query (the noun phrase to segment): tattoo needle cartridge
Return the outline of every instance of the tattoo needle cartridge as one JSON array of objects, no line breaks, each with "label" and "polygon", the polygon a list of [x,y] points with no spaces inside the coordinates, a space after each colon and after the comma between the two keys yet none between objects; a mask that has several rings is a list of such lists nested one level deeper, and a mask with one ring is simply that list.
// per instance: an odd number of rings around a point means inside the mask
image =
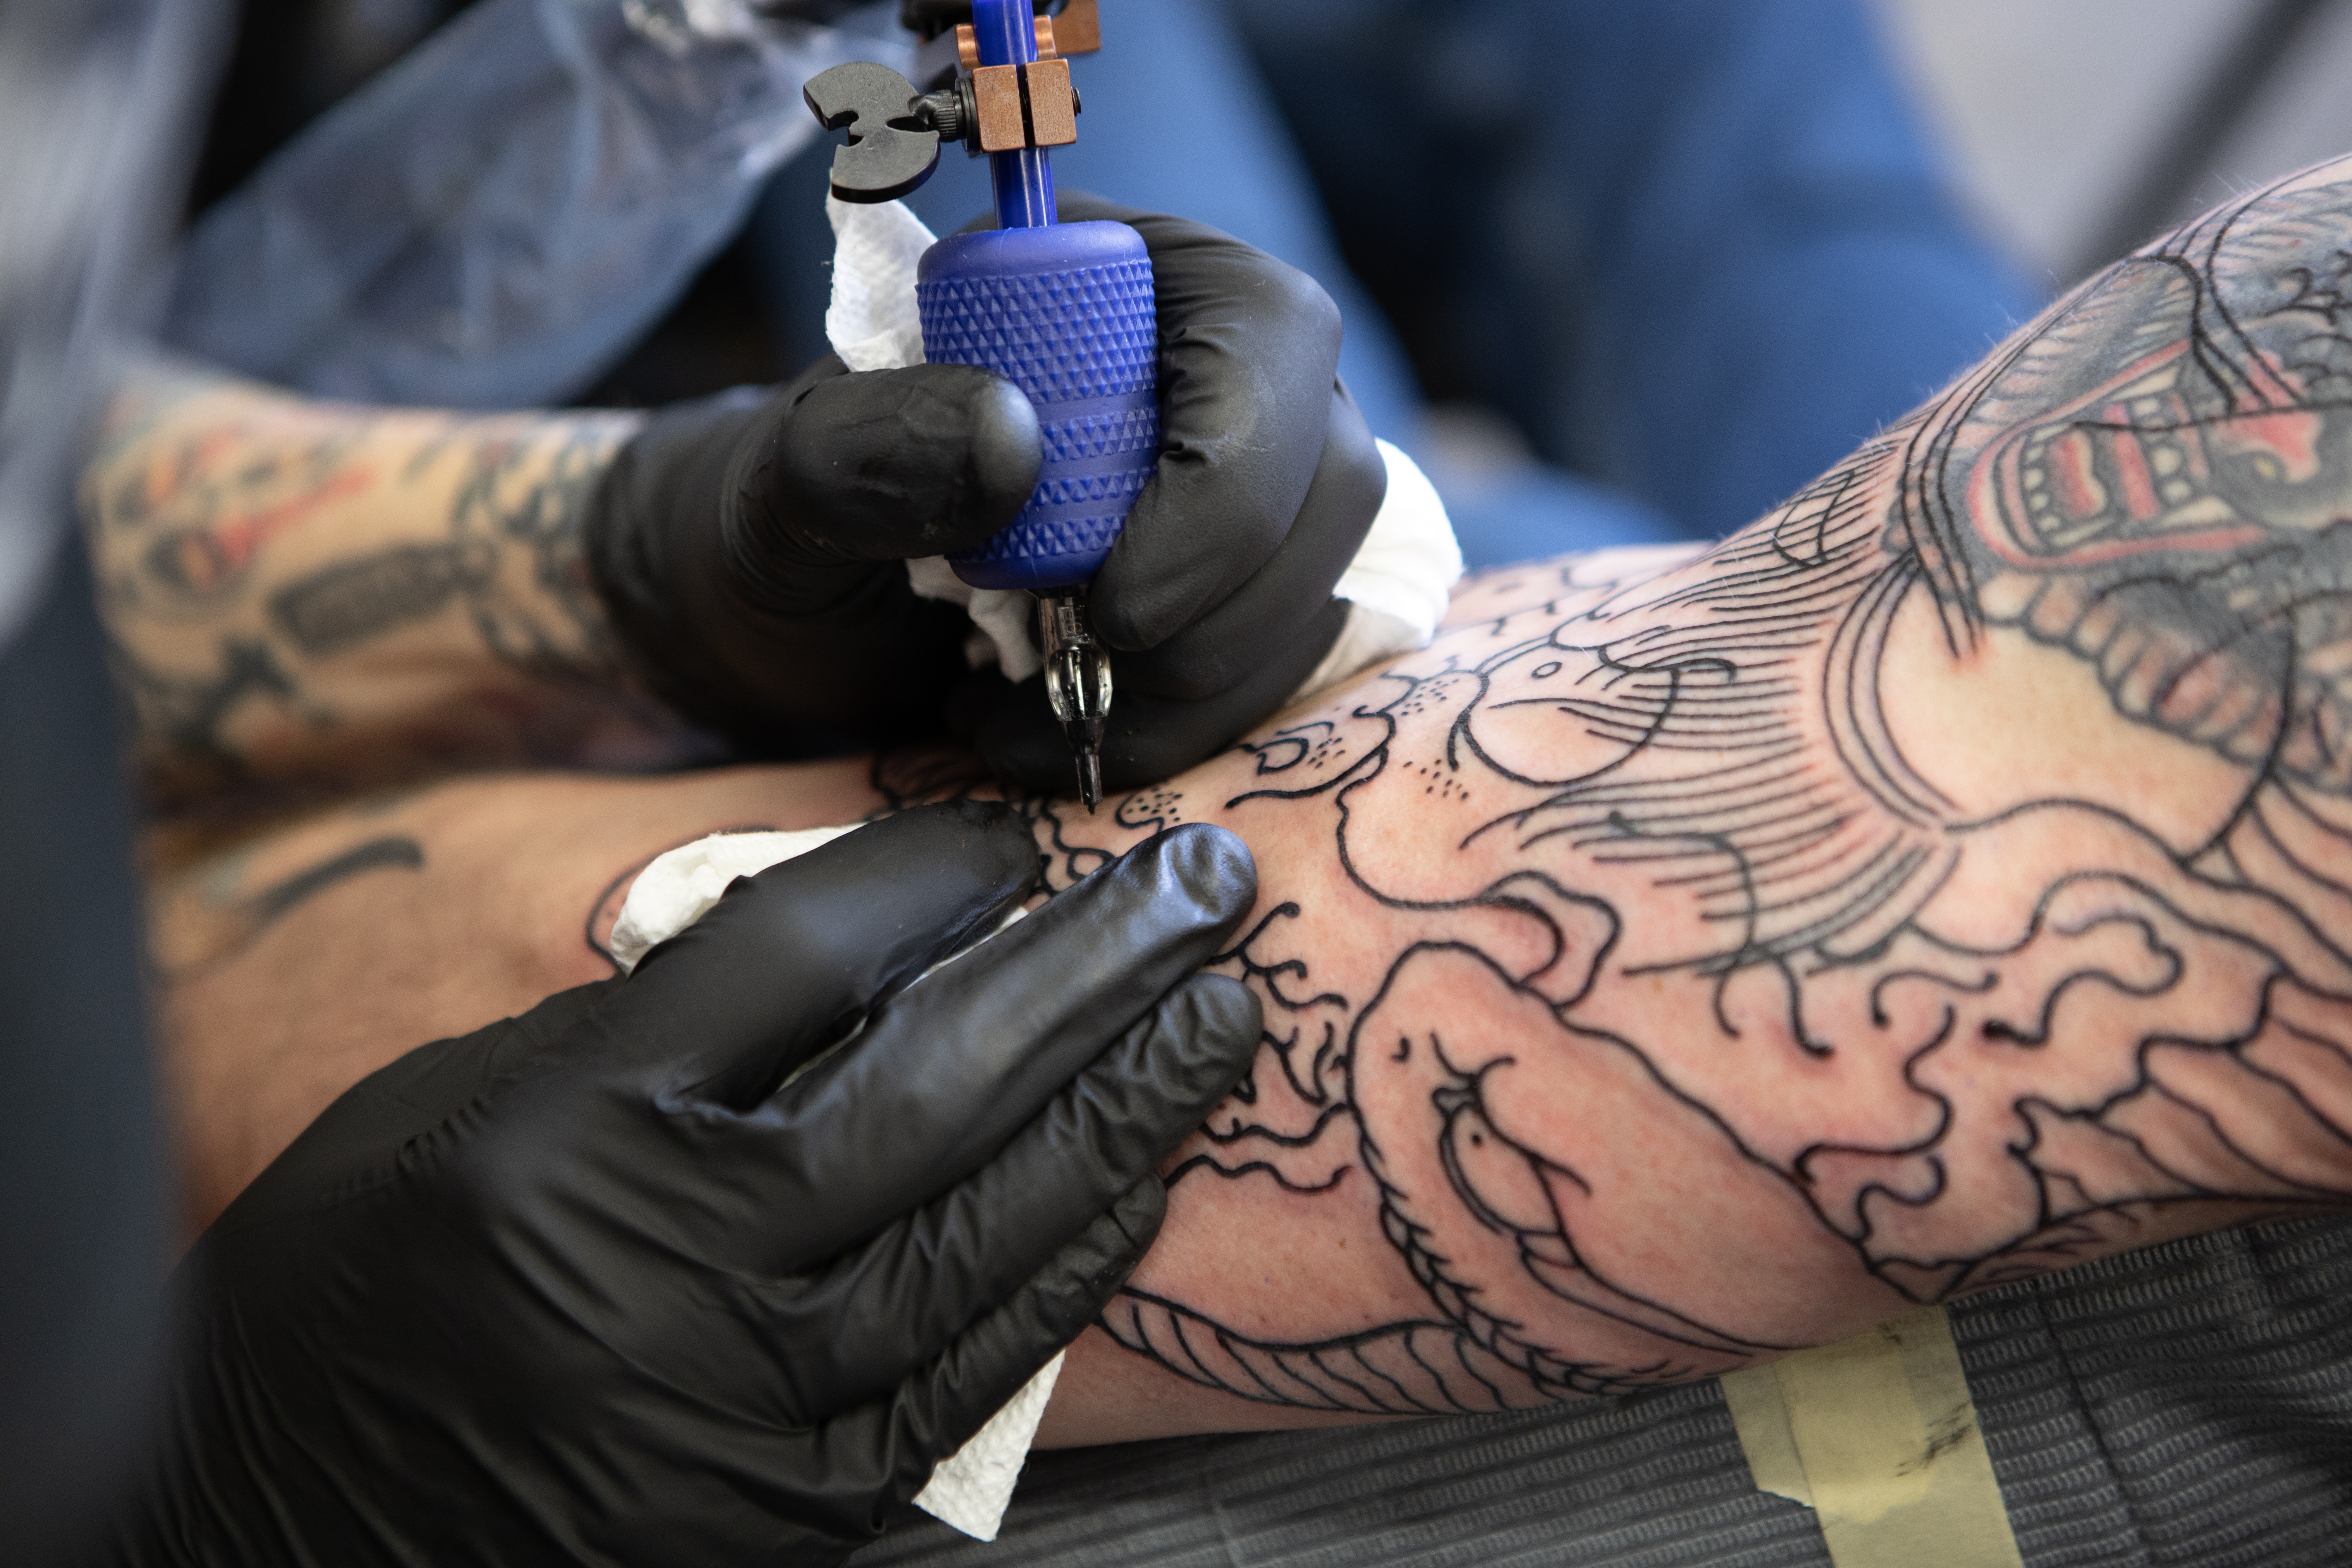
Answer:
[{"label": "tattoo needle cartridge", "polygon": [[1045,449],[1038,484],[1022,512],[981,548],[948,557],[958,576],[976,588],[1026,590],[1036,596],[1045,696],[1075,753],[1079,791],[1090,812],[1101,799],[1101,747],[1113,690],[1108,649],[1092,627],[1086,596],[1157,464],[1159,438],[1157,302],[1149,253],[1137,231],[1118,222],[1057,222],[1049,148],[1075,142],[1078,103],[1064,55],[1096,47],[1095,0],[1072,0],[1055,18],[1036,15],[1030,0],[973,0],[969,7],[917,0],[905,12],[937,33],[954,24],[959,63],[941,87],[925,94],[891,68],[861,61],[833,68],[808,81],[803,97],[823,124],[850,132],[833,163],[832,192],[843,201],[884,202],[907,195],[929,177],[945,141],[989,157],[998,228],[942,237],[919,260],[917,293],[927,360],[984,366],[1013,381],[1037,408]]}]

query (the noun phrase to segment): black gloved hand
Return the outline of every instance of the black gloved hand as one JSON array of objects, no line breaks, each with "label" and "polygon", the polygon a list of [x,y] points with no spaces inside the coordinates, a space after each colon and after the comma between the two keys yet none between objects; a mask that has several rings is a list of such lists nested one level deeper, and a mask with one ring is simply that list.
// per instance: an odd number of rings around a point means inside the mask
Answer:
[{"label": "black gloved hand", "polygon": [[[851,374],[831,356],[772,395],[741,393],[661,412],[624,448],[590,504],[586,537],[592,574],[634,662],[652,687],[679,710],[757,754],[815,729],[866,741],[929,729],[965,674],[963,612],[912,596],[900,560],[977,546],[1014,517],[1036,483],[1040,448],[1035,413],[1010,383],[974,367],[935,365]],[[1360,545],[1385,491],[1385,471],[1361,416],[1335,378],[1341,324],[1328,296],[1306,275],[1216,230],[1065,192],[1063,217],[1130,222],[1150,247],[1157,282],[1161,355],[1161,463],[1091,595],[1097,626],[1114,650],[1115,697],[1104,755],[1106,781],[1117,787],[1167,776],[1220,748],[1278,706],[1329,649],[1345,616],[1329,592]],[[1072,760],[1037,680],[1013,687],[989,676],[957,697],[957,722],[1003,776],[1033,788],[1069,789]]]},{"label": "black gloved hand", "polygon": [[909,991],[921,969],[984,931],[1033,885],[1037,858],[1029,829],[1003,808],[962,805],[910,811],[733,886],[700,922],[647,955],[634,977],[561,994],[523,1016],[411,1053],[338,1099],[219,1218],[183,1266],[186,1331],[153,1478],[117,1516],[112,1560],[143,1564],[827,1563],[845,1556],[1100,1310],[1150,1243],[1165,1205],[1155,1165],[1236,1080],[1258,1038],[1258,1005],[1236,982],[1192,973],[1220,948],[1254,900],[1254,869],[1238,839],[1204,826],[1164,834]]}]

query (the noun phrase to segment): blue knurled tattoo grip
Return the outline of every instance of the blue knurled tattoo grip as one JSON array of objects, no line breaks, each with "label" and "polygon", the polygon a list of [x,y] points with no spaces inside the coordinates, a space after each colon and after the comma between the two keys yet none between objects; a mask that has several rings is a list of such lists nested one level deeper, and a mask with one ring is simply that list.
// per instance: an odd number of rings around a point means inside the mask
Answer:
[{"label": "blue knurled tattoo grip", "polygon": [[1147,249],[1137,231],[1120,223],[1090,222],[978,232],[942,238],[919,259],[918,294],[926,359],[988,367],[1015,383],[1036,407],[1044,440],[1044,463],[1036,489],[1022,512],[983,547],[948,557],[960,578],[976,587],[1039,590],[1084,584],[1100,569],[1123,529],[1128,513],[1156,467],[1159,437],[1157,322],[1152,275]]},{"label": "blue knurled tattoo grip", "polygon": [[919,259],[917,294],[927,360],[989,368],[1016,384],[1036,410],[1043,447],[1039,482],[1021,511],[981,548],[948,556],[955,574],[972,587],[1034,592],[1045,697],[1073,749],[1079,793],[1090,813],[1103,797],[1102,752],[1115,679],[1109,652],[1091,625],[1087,584],[1107,562],[1156,465],[1159,443],[1157,303],[1148,247],[1134,228],[1112,222],[1058,223],[1048,146],[1068,144],[1078,103],[1064,60],[1039,61],[1039,40],[1052,37],[1038,0],[971,0],[971,22],[961,31],[958,52],[972,73],[925,95],[888,68],[852,61],[812,77],[803,93],[820,123],[852,133],[835,155],[831,187],[843,201],[887,201],[919,186],[935,166],[942,138],[988,152],[998,228],[940,239]]}]

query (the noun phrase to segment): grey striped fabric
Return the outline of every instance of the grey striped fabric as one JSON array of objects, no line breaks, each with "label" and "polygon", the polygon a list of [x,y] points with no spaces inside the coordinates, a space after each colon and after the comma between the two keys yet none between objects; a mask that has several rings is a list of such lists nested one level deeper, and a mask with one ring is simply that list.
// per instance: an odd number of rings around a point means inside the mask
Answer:
[{"label": "grey striped fabric", "polygon": [[[2028,1568],[2340,1568],[2352,1563],[2352,1217],[2229,1231],[2147,1249],[1960,1302],[1950,1315],[1995,1466]],[[1648,1568],[1793,1568],[1829,1563],[1809,1510],[1754,1489],[1717,1385],[1709,1384],[1538,1413],[1311,1433],[1182,1439],[1034,1456],[996,1544],[975,1543],[909,1508],[884,1540],[854,1558],[856,1567],[1023,1563],[1246,1568],[1554,1564]]]}]

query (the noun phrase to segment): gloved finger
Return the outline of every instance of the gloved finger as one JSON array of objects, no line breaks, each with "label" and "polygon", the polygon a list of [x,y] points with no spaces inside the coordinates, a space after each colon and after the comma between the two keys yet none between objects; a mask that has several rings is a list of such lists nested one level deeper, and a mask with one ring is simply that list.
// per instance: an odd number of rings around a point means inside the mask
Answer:
[{"label": "gloved finger", "polygon": [[[1260,664],[1222,692],[1193,701],[1127,691],[1120,654],[1113,657],[1115,700],[1107,721],[1100,761],[1106,788],[1120,792],[1163,781],[1228,746],[1282,708],[1315,670],[1346,626],[1348,603],[1330,598],[1284,647],[1262,652]],[[998,778],[1026,789],[1076,795],[1075,765],[1065,731],[1053,716],[1040,678],[1012,685],[992,673],[968,679],[950,719]]]},{"label": "gloved finger", "polygon": [[1161,351],[1161,447],[1157,474],[1141,493],[1089,596],[1097,627],[1113,648],[1137,650],[1154,647],[1216,605],[1271,558],[1290,530],[1319,462],[1342,333],[1339,309],[1312,278],[1221,231],[1184,219],[1143,212],[1071,191],[1059,199],[1065,219],[1124,221],[1143,235],[1153,263]]},{"label": "gloved finger", "polygon": [[1290,532],[1265,565],[1213,609],[1150,650],[1122,657],[1115,671],[1116,689],[1122,699],[1130,692],[1192,700],[1208,698],[1235,686],[1302,633],[1307,622],[1322,612],[1372,525],[1387,489],[1386,468],[1370,430],[1344,384],[1334,384],[1321,462]]},{"label": "gloved finger", "polygon": [[782,1078],[845,1034],[847,1026],[934,963],[990,930],[1034,885],[1039,859],[1029,825],[1003,805],[961,802],[918,807],[867,826],[734,884],[698,922],[648,952],[631,978],[583,1026],[609,1058],[656,1069],[662,1087],[741,1109],[761,1102]]},{"label": "gloved finger", "polygon": [[980,367],[952,364],[924,364],[817,379],[799,388],[765,440],[749,448],[733,487],[740,533],[729,537],[729,551],[745,574],[779,574],[788,565],[909,559],[977,546],[1013,520],[1035,487],[1042,460],[1040,427],[1034,407],[1013,382]]},{"label": "gloved finger", "polygon": [[845,745],[908,739],[936,724],[939,707],[962,673],[968,621],[956,607],[914,598],[904,567],[893,562],[846,559],[800,538],[786,500],[765,478],[746,495],[745,473],[763,461],[772,468],[784,420],[806,400],[824,409],[842,401],[837,384],[858,381],[829,354],[780,389],[743,389],[655,412],[614,457],[586,509],[583,545],[593,583],[636,678],[696,724],[728,736],[745,755],[806,754],[830,738]]},{"label": "gloved finger", "polygon": [[889,1505],[911,1499],[927,1485],[939,1462],[961,1448],[1057,1353],[1083,1332],[1116,1296],[1156,1236],[1164,1215],[1165,1193],[1156,1178],[1139,1184],[1065,1247],[1021,1291],[978,1321],[940,1355],[906,1378],[888,1396],[834,1417],[818,1433],[827,1460],[796,1486],[796,1510],[805,1502],[813,1524],[841,1539],[879,1533]]},{"label": "gloved finger", "polygon": [[767,1181],[778,1213],[792,1215],[790,1253],[770,1270],[778,1273],[831,1258],[971,1175],[1169,990],[1215,955],[1255,900],[1255,867],[1241,840],[1223,829],[1194,824],[1156,837],[881,1009],[858,1040],[779,1093],[768,1142],[745,1150],[745,1182]]},{"label": "gloved finger", "polygon": [[1151,1176],[1162,1159],[1206,1118],[1247,1068],[1260,1040],[1260,1005],[1244,985],[1225,976],[1195,975],[1157,1004],[978,1173],[848,1255],[792,1304],[793,1318],[814,1326],[832,1352],[822,1367],[794,1369],[793,1384],[809,1409],[831,1409],[863,1401],[943,1348],[984,1309],[1006,1299],[1121,1193]]}]

